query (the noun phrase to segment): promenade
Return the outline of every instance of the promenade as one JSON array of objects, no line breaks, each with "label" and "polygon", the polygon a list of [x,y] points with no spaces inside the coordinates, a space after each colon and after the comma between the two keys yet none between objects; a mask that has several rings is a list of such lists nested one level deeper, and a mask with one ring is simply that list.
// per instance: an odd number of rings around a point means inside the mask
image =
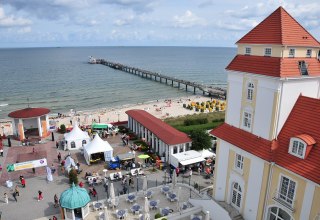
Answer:
[{"label": "promenade", "polygon": [[[0,206],[0,210],[2,213],[2,219],[18,220],[25,219],[48,219],[55,215],[60,219],[60,212],[59,208],[54,208],[53,201],[54,194],[59,195],[69,187],[68,178],[59,171],[54,174],[52,182],[47,182],[45,173],[40,170],[45,168],[38,168],[35,175],[29,171],[21,171],[7,175],[3,170],[1,174],[1,180],[3,181],[5,177],[10,177],[13,182],[13,189],[17,184],[20,188],[20,196],[17,197],[18,202],[15,202],[12,196],[13,190],[6,187],[5,182],[2,182],[0,189],[2,196],[6,191],[9,196],[9,204],[5,204],[3,199],[1,199]],[[98,172],[103,176],[104,163],[88,166],[85,164],[83,156],[80,152],[72,152],[72,157],[79,162],[83,171],[79,176],[79,181],[85,182],[85,188],[88,189],[88,185],[85,181],[84,176],[87,171],[93,172]],[[63,156],[67,155],[67,151],[57,150],[54,143],[48,138],[44,144],[40,144],[35,146],[37,148],[47,149],[50,155],[48,153],[48,165],[54,164],[54,166],[58,166],[56,157],[59,151]],[[152,187],[156,187],[162,184],[165,176],[164,172],[159,170],[152,172],[152,168],[144,168],[144,172],[147,177],[148,183],[148,188]],[[189,179],[178,177],[178,184],[182,182],[186,185],[190,184],[192,187],[196,182],[202,189],[212,185],[212,179],[206,179],[201,175],[195,174]],[[130,148],[123,146],[119,135],[107,139],[114,149],[114,155],[121,153],[128,152]],[[142,177],[134,178],[135,183],[134,188],[129,188],[129,193],[138,191],[138,198],[137,203],[143,207],[142,185],[143,185]],[[177,205],[168,201],[164,196],[159,195],[158,189],[154,189],[154,198],[159,198],[161,200],[160,207],[177,207]],[[98,193],[97,197],[92,199],[92,201],[103,200],[107,199],[107,194],[102,184],[95,186]],[[190,197],[195,198],[199,195],[195,192],[185,189],[181,191],[181,203],[188,200]],[[9,163],[10,158],[6,158],[7,155],[11,155],[12,148],[4,146],[4,157],[0,157],[0,164]],[[26,177],[26,188],[21,187],[18,176],[23,172]],[[116,197],[122,189],[121,181],[116,181],[114,185]],[[124,198],[123,202],[120,202],[119,208],[125,208],[130,210],[131,204],[127,203]],[[87,219],[98,219],[99,212],[91,212]],[[38,202],[37,195],[38,189],[43,192],[44,199]],[[109,211],[110,219],[115,217],[113,209]],[[151,219],[154,219],[154,215],[157,211],[151,211]],[[56,134],[56,140],[62,137]],[[126,219],[133,219],[138,216],[133,216]],[[13,142],[14,147],[19,142]],[[4,140],[4,145],[8,144]],[[138,157],[140,152],[136,152]],[[139,157],[136,161],[139,162]],[[167,178],[170,175],[166,174]],[[108,171],[108,173],[115,171]],[[121,171],[124,173],[127,171]]]}]

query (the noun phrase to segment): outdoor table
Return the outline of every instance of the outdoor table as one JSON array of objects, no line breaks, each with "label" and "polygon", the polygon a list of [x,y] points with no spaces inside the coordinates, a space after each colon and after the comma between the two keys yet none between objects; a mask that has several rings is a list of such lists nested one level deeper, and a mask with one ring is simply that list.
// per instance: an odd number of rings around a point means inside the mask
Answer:
[{"label": "outdoor table", "polygon": [[133,211],[139,211],[140,209],[140,205],[133,205],[132,208]]},{"label": "outdoor table", "polygon": [[169,192],[170,189],[169,186],[164,186],[163,188],[162,186],[162,191],[165,193]]},{"label": "outdoor table", "polygon": [[170,193],[169,196],[170,199],[172,200],[176,198],[176,194],[172,193]]},{"label": "outdoor table", "polygon": [[166,208],[163,208],[161,212],[161,213],[163,216],[167,216],[170,212],[170,210]]},{"label": "outdoor table", "polygon": [[104,175],[105,176],[107,176],[108,169],[103,169]]},{"label": "outdoor table", "polygon": [[152,209],[156,208],[157,205],[157,201],[153,200],[151,201],[149,202],[151,203],[149,203],[152,208]]},{"label": "outdoor table", "polygon": [[147,191],[146,195],[149,199],[152,195],[152,191]]},{"label": "outdoor table", "polygon": [[133,200],[135,199],[135,195],[128,195],[128,200],[132,201]]},{"label": "outdoor table", "polygon": [[124,217],[126,213],[126,211],[124,210],[119,210],[117,213],[117,215],[121,217],[121,218],[125,218]]},{"label": "outdoor table", "polygon": [[196,216],[197,217],[193,217],[192,220],[200,220],[200,218]]},{"label": "outdoor table", "polygon": [[103,204],[100,202],[96,202],[98,203],[95,203],[94,207],[97,209],[101,209]]}]

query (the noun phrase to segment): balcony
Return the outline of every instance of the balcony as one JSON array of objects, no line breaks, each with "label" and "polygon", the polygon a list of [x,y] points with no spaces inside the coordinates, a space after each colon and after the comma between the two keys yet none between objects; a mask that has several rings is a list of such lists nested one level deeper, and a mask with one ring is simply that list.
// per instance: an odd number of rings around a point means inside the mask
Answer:
[{"label": "balcony", "polygon": [[286,195],[281,194],[280,191],[275,191],[277,192],[274,192],[272,199],[279,204],[283,206],[292,212],[295,212],[296,204],[296,200],[293,200],[291,199]]}]

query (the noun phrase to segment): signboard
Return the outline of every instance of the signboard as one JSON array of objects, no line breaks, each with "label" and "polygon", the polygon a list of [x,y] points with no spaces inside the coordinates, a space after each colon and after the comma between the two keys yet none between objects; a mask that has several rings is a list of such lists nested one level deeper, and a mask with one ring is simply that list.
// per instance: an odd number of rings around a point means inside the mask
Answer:
[{"label": "signboard", "polygon": [[47,162],[46,158],[42,158],[44,159],[40,159],[31,161],[21,162],[22,163],[8,164],[7,167],[7,171],[9,172],[21,170],[35,168],[40,167],[47,166]]}]

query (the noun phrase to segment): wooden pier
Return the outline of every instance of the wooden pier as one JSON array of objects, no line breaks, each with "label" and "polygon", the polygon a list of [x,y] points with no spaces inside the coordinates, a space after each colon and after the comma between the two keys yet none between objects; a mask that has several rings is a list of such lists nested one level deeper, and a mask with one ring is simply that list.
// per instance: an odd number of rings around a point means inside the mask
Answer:
[{"label": "wooden pier", "polygon": [[[104,65],[114,69],[126,72],[144,78],[156,81],[157,82],[164,83],[173,87],[175,86],[179,89],[183,86],[184,86],[186,91],[189,91],[188,88],[189,87],[193,88],[193,92],[195,95],[197,90],[202,91],[203,95],[207,95],[218,98],[222,99],[226,99],[226,89],[221,87],[215,86],[208,86],[198,83],[180,79],[155,72],[150,71],[132,67],[118,63],[108,61],[104,59],[96,59],[96,63]],[[222,85],[227,85],[225,84],[219,84]]]}]

